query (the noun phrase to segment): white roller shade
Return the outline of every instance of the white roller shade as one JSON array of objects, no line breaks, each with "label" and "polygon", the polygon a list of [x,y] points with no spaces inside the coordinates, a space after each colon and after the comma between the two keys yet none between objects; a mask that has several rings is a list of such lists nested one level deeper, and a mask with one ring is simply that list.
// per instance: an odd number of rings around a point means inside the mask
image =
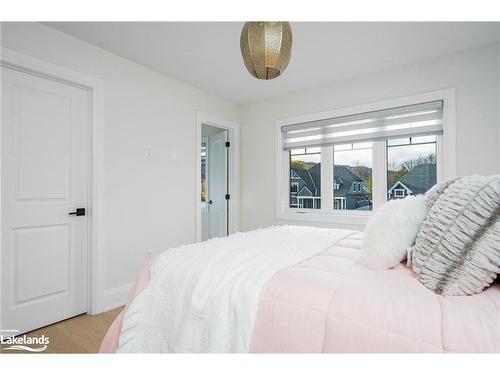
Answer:
[{"label": "white roller shade", "polygon": [[442,118],[443,100],[430,102],[351,115],[283,126],[281,130],[283,135],[283,150],[289,150],[295,148],[322,146],[396,138],[421,135],[442,134]]}]

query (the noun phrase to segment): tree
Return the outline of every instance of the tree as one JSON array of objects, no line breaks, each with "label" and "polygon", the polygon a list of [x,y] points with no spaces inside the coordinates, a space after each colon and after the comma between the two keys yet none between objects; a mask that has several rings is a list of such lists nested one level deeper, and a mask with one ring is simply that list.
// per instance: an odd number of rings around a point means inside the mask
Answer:
[{"label": "tree", "polygon": [[420,155],[414,158],[405,160],[399,163],[392,163],[388,165],[388,186],[390,187],[404,175],[409,172],[416,167],[421,165],[432,164],[436,164],[436,157],[435,153],[430,153],[427,155]]},{"label": "tree", "polygon": [[405,169],[402,169],[398,170],[388,170],[388,186],[389,188],[398,180],[404,175],[409,172]]},{"label": "tree", "polygon": [[309,169],[309,167],[304,161],[300,160],[292,160],[291,163],[291,167],[296,169],[305,170]]},{"label": "tree", "polygon": [[368,191],[369,195],[369,199],[372,200],[373,184],[372,174],[364,180],[365,189]]},{"label": "tree", "polygon": [[[436,162],[436,157],[435,153],[429,153],[428,155],[424,156],[420,155],[416,158],[410,159],[404,161],[399,164],[399,169],[408,172],[415,168],[416,167],[422,165],[431,164],[435,164]],[[393,164],[393,170],[397,170],[396,169]]]}]

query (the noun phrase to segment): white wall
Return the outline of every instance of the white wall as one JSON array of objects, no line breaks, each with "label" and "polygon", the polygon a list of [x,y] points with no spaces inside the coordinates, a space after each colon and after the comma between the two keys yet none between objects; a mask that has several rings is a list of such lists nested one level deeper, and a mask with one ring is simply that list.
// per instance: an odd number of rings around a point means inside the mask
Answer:
[{"label": "white wall", "polygon": [[358,77],[354,79],[333,84],[325,88],[263,100],[242,106],[241,119],[241,201],[240,227],[243,231],[284,222],[275,219],[274,120],[312,113],[347,107],[430,91],[454,87],[456,92],[457,173],[461,175],[474,174],[499,174],[500,166],[499,133],[499,119],[498,106],[500,101],[498,88],[499,60],[498,45],[491,45],[412,66]]},{"label": "white wall", "polygon": [[[35,23],[2,23],[2,46],[15,51],[101,79],[104,83],[105,128],[103,132],[104,163],[103,190],[103,216],[98,219],[103,223],[101,236],[104,259],[104,306],[108,307],[120,303],[126,294],[128,286],[145,260],[146,251],[164,249],[174,246],[195,241],[195,162],[195,147],[197,147],[195,136],[195,112],[199,111],[237,122],[239,118],[239,107],[234,103],[211,95],[43,25]],[[152,157],[147,157],[147,149],[152,149]]]}]

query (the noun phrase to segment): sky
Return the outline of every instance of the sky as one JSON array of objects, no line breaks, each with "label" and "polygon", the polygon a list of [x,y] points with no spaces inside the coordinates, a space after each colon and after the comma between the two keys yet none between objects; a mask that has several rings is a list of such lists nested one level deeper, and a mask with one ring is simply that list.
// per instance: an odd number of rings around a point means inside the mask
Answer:
[{"label": "sky", "polygon": [[334,164],[339,165],[361,166],[372,167],[372,151],[371,147],[366,149],[355,150],[341,151],[334,151]]},{"label": "sky", "polygon": [[[419,156],[426,156],[437,151],[435,142],[430,144],[418,144],[403,146],[392,146],[388,148],[388,164],[391,165],[394,163],[398,164],[403,161],[415,158]],[[334,163],[337,165],[361,166],[372,167],[372,148],[365,148],[363,149],[349,150],[341,151],[335,150],[334,155]],[[320,154],[313,154],[309,155],[292,156],[293,159],[298,159],[307,162],[311,162],[320,163]]]},{"label": "sky", "polygon": [[[388,165],[393,165],[394,163],[397,165],[403,161],[416,158],[420,156],[427,156],[432,153],[435,153],[436,144],[418,144],[420,145],[393,146],[388,148]],[[360,149],[362,150],[336,151],[334,155],[335,164],[355,166],[359,165],[363,166],[372,167],[372,149]]]},{"label": "sky", "polygon": [[398,164],[403,161],[416,158],[420,156],[427,156],[432,153],[435,154],[436,152],[436,143],[432,144],[424,144],[407,146],[393,147],[388,147],[388,165]]}]

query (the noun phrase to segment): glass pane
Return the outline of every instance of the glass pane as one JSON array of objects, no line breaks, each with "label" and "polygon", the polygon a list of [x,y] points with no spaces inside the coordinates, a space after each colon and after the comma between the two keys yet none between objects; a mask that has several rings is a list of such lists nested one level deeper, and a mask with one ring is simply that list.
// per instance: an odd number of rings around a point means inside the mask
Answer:
[{"label": "glass pane", "polygon": [[319,147],[314,147],[310,148],[306,148],[306,153],[309,154],[319,153],[321,152],[321,148]]},{"label": "glass pane", "polygon": [[388,200],[404,198],[409,195],[414,195],[423,194],[436,183],[436,136],[427,136],[423,137],[411,137],[411,144],[405,145],[387,145],[387,174]]},{"label": "glass pane", "polygon": [[206,185],[207,187],[206,180],[206,163],[207,151],[206,142],[202,142],[201,145],[201,202],[206,202]]},{"label": "glass pane", "polygon": [[387,141],[387,142],[389,146],[398,145],[405,145],[410,144],[410,138],[401,138],[399,139],[391,139]]},{"label": "glass pane", "polygon": [[334,209],[339,210],[372,210],[372,144],[369,142],[351,144],[348,149],[346,145],[334,146],[334,180],[333,189]]},{"label": "glass pane", "polygon": [[300,148],[302,149],[294,149],[290,150],[290,154],[293,155],[297,155],[304,154],[305,152],[305,148]]},{"label": "glass pane", "polygon": [[436,136],[434,135],[430,135],[432,136],[427,136],[411,137],[411,142],[412,144],[427,143],[432,142],[436,142]]},{"label": "glass pane", "polygon": [[[302,149],[302,153],[298,153],[297,150],[290,150],[290,208],[298,208],[321,209],[321,153],[320,148],[310,148],[306,150]],[[317,152],[310,151],[315,149]]]},{"label": "glass pane", "polygon": [[335,150],[341,151],[342,150],[351,150],[353,146],[352,144],[343,144],[341,145],[337,145],[335,146]]},{"label": "glass pane", "polygon": [[355,149],[361,149],[372,148],[372,142],[359,142],[361,143],[356,143],[352,145],[352,148]]}]

